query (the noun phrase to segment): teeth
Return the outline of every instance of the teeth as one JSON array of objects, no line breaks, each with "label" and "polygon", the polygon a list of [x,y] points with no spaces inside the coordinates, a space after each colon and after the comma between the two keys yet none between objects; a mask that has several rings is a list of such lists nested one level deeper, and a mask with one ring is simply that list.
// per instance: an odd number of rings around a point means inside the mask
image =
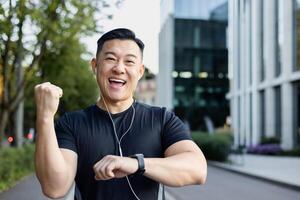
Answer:
[{"label": "teeth", "polygon": [[111,81],[121,83],[125,83],[125,81],[124,80],[116,79],[111,78],[111,79],[108,80]]}]

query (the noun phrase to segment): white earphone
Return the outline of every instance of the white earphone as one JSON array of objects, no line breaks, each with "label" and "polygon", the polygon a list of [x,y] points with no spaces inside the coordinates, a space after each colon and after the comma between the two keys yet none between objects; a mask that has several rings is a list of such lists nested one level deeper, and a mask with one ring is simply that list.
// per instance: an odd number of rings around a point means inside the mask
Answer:
[{"label": "white earphone", "polygon": [[[120,138],[118,137],[116,129],[115,124],[112,117],[109,109],[103,96],[101,94],[101,97],[105,106],[111,122],[112,123],[114,135],[116,139],[118,144],[118,148],[120,156],[123,157],[123,151],[122,153],[121,143],[124,136],[130,131],[134,121],[135,117],[135,109],[133,105],[135,103],[135,99],[131,106],[133,110],[133,113],[131,121],[129,126],[127,130],[123,134]],[[137,200],[141,200],[140,199],[137,195],[133,188],[129,179],[128,176],[125,176],[127,181],[130,188],[130,189]]]}]

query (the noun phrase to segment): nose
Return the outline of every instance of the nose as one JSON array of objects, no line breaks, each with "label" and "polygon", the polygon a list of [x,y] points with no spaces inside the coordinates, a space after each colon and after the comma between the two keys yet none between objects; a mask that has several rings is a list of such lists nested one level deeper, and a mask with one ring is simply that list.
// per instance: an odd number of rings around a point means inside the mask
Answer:
[{"label": "nose", "polygon": [[117,62],[113,69],[113,71],[119,74],[124,74],[125,72],[125,65],[121,60]]}]

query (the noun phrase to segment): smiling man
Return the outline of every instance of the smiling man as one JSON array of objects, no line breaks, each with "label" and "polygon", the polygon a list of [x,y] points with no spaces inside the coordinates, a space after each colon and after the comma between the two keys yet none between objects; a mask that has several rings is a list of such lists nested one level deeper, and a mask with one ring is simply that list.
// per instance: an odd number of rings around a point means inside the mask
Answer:
[{"label": "smiling man", "polygon": [[131,30],[121,28],[113,30],[104,34],[98,41],[98,47],[96,57],[91,62],[92,68],[95,73],[101,96],[96,104],[82,110],[64,114],[54,125],[54,116],[57,111],[59,100],[63,93],[62,89],[48,82],[36,86],[35,91],[37,110],[37,125],[38,134],[36,145],[35,163],[37,176],[41,184],[44,194],[51,198],[59,198],[67,194],[74,181],[76,185],[75,199],[94,200],[131,200],[136,199],[147,200],[164,199],[163,185],[176,187],[193,184],[203,184],[206,179],[207,169],[206,160],[198,146],[191,140],[188,130],[181,120],[172,113],[163,108],[146,105],[135,101],[133,95],[139,80],[144,74],[144,66],[142,61],[144,45]]}]

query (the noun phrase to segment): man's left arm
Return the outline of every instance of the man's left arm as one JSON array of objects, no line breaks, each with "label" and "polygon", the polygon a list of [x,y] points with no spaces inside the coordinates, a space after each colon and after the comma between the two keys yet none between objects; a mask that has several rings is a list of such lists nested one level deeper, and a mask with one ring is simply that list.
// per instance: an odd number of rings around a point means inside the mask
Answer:
[{"label": "man's left arm", "polygon": [[[166,149],[164,158],[144,158],[145,170],[144,176],[168,186],[177,187],[194,184],[204,184],[206,180],[207,168],[206,160],[203,154],[197,145],[192,140],[182,140],[173,144]],[[136,158],[124,157],[112,155],[107,155],[95,164],[93,168],[95,173],[95,180],[108,180],[114,178],[121,178],[134,173],[138,170],[138,163]]]},{"label": "man's left arm", "polygon": [[204,184],[206,180],[207,172],[207,165],[206,160],[202,152],[198,146],[194,142],[190,140],[182,140],[175,143],[168,147],[165,151],[165,158],[144,158],[145,166],[145,171],[144,176],[145,176],[163,184],[168,186],[177,187],[194,184]]}]

